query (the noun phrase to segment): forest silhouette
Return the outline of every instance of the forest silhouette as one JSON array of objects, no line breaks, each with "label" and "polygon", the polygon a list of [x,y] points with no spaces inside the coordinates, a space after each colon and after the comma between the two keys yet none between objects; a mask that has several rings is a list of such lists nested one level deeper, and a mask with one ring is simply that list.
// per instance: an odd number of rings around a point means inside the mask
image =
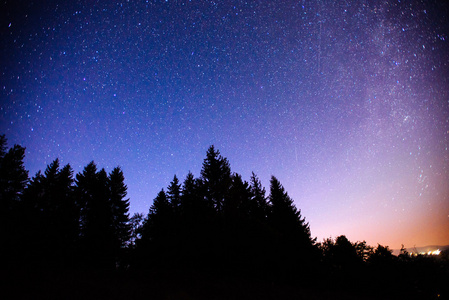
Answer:
[{"label": "forest silhouette", "polygon": [[43,171],[30,178],[24,164],[25,148],[17,144],[8,149],[6,135],[0,135],[0,209],[2,246],[1,293],[5,298],[23,299],[89,299],[93,298],[126,299],[286,299],[446,299],[449,295],[449,255],[446,249],[439,256],[411,255],[403,247],[399,255],[394,255],[387,245],[368,246],[365,241],[351,242],[344,235],[318,242],[311,236],[310,227],[278,179],[272,175],[268,193],[254,172],[248,182],[232,171],[228,160],[213,145],[208,148],[198,179],[190,171],[182,183],[176,175],[167,187],[157,194],[147,214],[137,213],[130,217],[124,173],[118,166],[108,173],[91,162],[76,176],[70,165],[61,166],[57,158]]}]

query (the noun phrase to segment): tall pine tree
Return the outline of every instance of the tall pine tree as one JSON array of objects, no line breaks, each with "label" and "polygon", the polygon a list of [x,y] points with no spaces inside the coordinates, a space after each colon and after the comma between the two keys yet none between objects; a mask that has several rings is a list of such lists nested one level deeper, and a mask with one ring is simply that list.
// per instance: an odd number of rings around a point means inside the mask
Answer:
[{"label": "tall pine tree", "polygon": [[125,180],[124,175],[120,167],[116,167],[109,174],[107,182],[109,189],[109,193],[110,197],[109,201],[111,209],[113,244],[114,249],[113,250],[116,260],[120,260],[123,255],[124,251],[123,251],[129,242],[131,230],[129,222],[129,199],[126,199],[127,191],[127,187],[123,180]]},{"label": "tall pine tree", "polygon": [[250,180],[251,203],[250,205],[251,215],[258,220],[265,221],[268,213],[268,206],[265,189],[262,185],[258,177],[257,177],[253,171]]},{"label": "tall pine tree", "polygon": [[139,250],[138,255],[144,266],[153,265],[167,265],[170,261],[171,248],[173,243],[172,236],[172,226],[173,210],[167,198],[166,192],[162,189],[153,201],[148,214],[143,223],[142,230],[142,235],[138,245]]},{"label": "tall pine tree", "polygon": [[[281,268],[282,272],[286,272],[291,274],[295,273],[295,269],[306,266],[311,267],[311,264],[315,262],[315,256],[316,250],[314,246],[315,241],[311,236],[309,225],[301,215],[300,210],[298,210],[284,188],[276,177],[272,176],[270,182],[270,193],[269,197],[270,203],[270,211],[267,220],[269,224],[277,233],[278,246],[274,248],[273,253],[275,257],[275,261]],[[289,250],[289,255],[284,251]]]},{"label": "tall pine tree", "polygon": [[178,179],[176,175],[175,174],[172,181],[170,184],[167,189],[167,198],[171,205],[173,209],[174,214],[178,217],[180,212],[181,198],[181,186]]},{"label": "tall pine tree", "polygon": [[6,152],[7,142],[5,135],[0,135],[0,213],[2,217],[6,217],[17,205],[28,181],[28,171],[25,169],[23,161],[25,156],[25,148],[19,145],[15,145]]},{"label": "tall pine tree", "polygon": [[2,235],[4,255],[4,263],[13,266],[20,261],[23,242],[23,235],[26,229],[23,211],[23,206],[20,199],[28,181],[28,171],[25,170],[23,160],[25,156],[25,148],[15,145],[7,151],[7,140],[5,135],[0,135],[0,235]]},{"label": "tall pine tree", "polygon": [[231,185],[229,190],[229,194],[227,200],[224,204],[224,210],[227,215],[232,218],[239,217],[248,217],[251,212],[251,195],[248,183],[242,179],[241,175],[234,173],[231,178]]},{"label": "tall pine tree", "polygon": [[24,235],[27,239],[28,247],[33,249],[31,253],[46,265],[66,265],[71,264],[71,260],[72,252],[78,237],[78,216],[73,195],[73,172],[69,164],[60,169],[59,166],[59,160],[57,159],[48,165],[43,175],[40,171],[32,178],[23,195],[23,200],[27,215],[26,222],[28,227]]},{"label": "tall pine tree", "polygon": [[97,172],[97,167],[93,161],[84,168],[83,172],[76,175],[76,193],[77,201],[80,211],[80,230],[81,252],[82,259],[90,266],[104,268],[113,268],[115,265],[113,248],[114,242],[112,222],[113,217],[109,200],[110,194],[108,187],[108,176],[104,169]]},{"label": "tall pine tree", "polygon": [[299,239],[304,243],[309,243],[312,241],[309,226],[302,217],[300,211],[295,206],[292,200],[282,185],[276,177],[272,175],[270,182],[270,193],[269,197],[270,203],[270,208],[269,221],[271,226],[281,234],[285,236],[291,236]]},{"label": "tall pine tree", "polygon": [[208,150],[202,166],[201,177],[205,190],[205,196],[207,201],[212,204],[215,209],[218,213],[222,213],[224,204],[228,195],[229,189],[231,185],[231,172],[230,165],[227,159],[221,156],[219,151],[215,149],[213,145],[208,148]]}]

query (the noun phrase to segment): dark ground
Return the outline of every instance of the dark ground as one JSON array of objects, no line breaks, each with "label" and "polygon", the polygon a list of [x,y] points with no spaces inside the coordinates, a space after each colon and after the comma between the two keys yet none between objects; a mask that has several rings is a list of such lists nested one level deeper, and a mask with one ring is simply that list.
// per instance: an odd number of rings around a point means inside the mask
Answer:
[{"label": "dark ground", "polygon": [[[14,270],[16,271],[6,273],[2,271],[0,299],[7,299],[162,299],[166,300],[177,299],[214,299],[218,300],[235,299],[311,299],[319,300],[330,299],[408,299],[425,299],[415,293],[401,292],[392,292],[378,288],[361,288],[354,284],[348,283],[343,286],[339,286],[332,282],[296,283],[284,283],[263,279],[216,276],[203,274],[173,272],[169,274],[142,272],[113,273],[100,271],[74,271],[66,272],[56,271],[36,272]],[[437,295],[430,299],[443,299]]]}]

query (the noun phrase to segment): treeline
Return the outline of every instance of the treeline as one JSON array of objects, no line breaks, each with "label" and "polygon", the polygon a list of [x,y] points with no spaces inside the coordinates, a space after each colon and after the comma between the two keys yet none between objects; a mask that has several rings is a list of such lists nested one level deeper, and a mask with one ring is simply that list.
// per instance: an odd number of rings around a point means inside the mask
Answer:
[{"label": "treeline", "polygon": [[7,151],[7,140],[3,134],[0,138],[0,214],[4,256],[2,264],[8,268],[95,269],[130,272],[134,271],[192,272],[256,278],[268,282],[279,281],[299,284],[326,282],[327,286],[349,285],[355,288],[382,288],[404,292],[410,291],[433,296],[448,293],[444,283],[448,278],[448,254],[444,253],[438,258],[423,256],[411,257],[404,248],[398,257],[386,246],[371,247],[364,242],[351,243],[344,235],[318,243],[311,235],[309,225],[276,177],[271,177],[268,195],[257,176],[253,173],[248,183],[239,174],[231,172],[229,161],[213,146],[208,149],[198,179],[190,171],[182,183],[175,175],[167,188],[158,193],[147,215],[139,214],[129,215],[129,201],[122,171],[118,166],[108,173],[91,162],[76,176],[69,164],[61,167],[57,159],[30,179],[23,163],[25,149],[17,144]]},{"label": "treeline", "polygon": [[42,267],[68,267],[83,266],[107,268],[114,268],[120,264],[129,241],[130,224],[128,214],[129,200],[125,199],[127,191],[123,173],[119,167],[115,168],[108,175],[104,169],[98,170],[93,162],[89,163],[82,172],[73,177],[73,169],[68,165],[61,167],[57,158],[48,166],[43,174],[39,171],[30,181],[23,164],[25,149],[17,144],[6,152],[6,139],[4,135],[0,137],[0,192],[3,248],[6,252],[4,263],[11,266]]},{"label": "treeline", "polygon": [[136,242],[136,257],[141,266],[148,267],[156,265],[167,268],[178,268],[183,267],[222,272],[251,272],[260,274],[292,271],[302,265],[308,265],[310,258],[317,255],[308,225],[279,181],[273,176],[270,182],[270,193],[267,199],[265,190],[256,175],[252,174],[250,182],[244,181],[240,175],[231,172],[229,161],[221,155],[212,145],[208,150],[202,166],[200,177],[196,179],[190,172],[182,184],[175,175],[166,192],[162,189],[155,199],[140,229],[141,235]]}]

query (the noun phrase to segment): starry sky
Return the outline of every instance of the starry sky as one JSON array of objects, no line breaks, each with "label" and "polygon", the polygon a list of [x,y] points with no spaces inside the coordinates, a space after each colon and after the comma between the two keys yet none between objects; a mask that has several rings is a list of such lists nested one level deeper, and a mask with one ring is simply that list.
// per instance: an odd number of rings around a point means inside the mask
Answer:
[{"label": "starry sky", "polygon": [[365,240],[372,245],[382,244],[395,248],[449,243],[449,10],[444,1],[260,1],[139,0],[117,1],[37,1],[5,0],[0,3],[0,90],[0,132],[6,134],[10,146],[16,143],[26,147],[25,165],[32,176],[56,158],[79,172],[92,160],[108,171],[119,165],[124,171],[132,212],[147,212],[158,191],[167,186],[175,173],[182,181],[190,169],[198,177],[208,147],[213,144],[230,161],[232,171],[240,173],[247,181],[254,170],[268,191],[270,175],[275,175],[282,183],[310,225],[313,236],[321,239],[345,234],[351,241]]}]

